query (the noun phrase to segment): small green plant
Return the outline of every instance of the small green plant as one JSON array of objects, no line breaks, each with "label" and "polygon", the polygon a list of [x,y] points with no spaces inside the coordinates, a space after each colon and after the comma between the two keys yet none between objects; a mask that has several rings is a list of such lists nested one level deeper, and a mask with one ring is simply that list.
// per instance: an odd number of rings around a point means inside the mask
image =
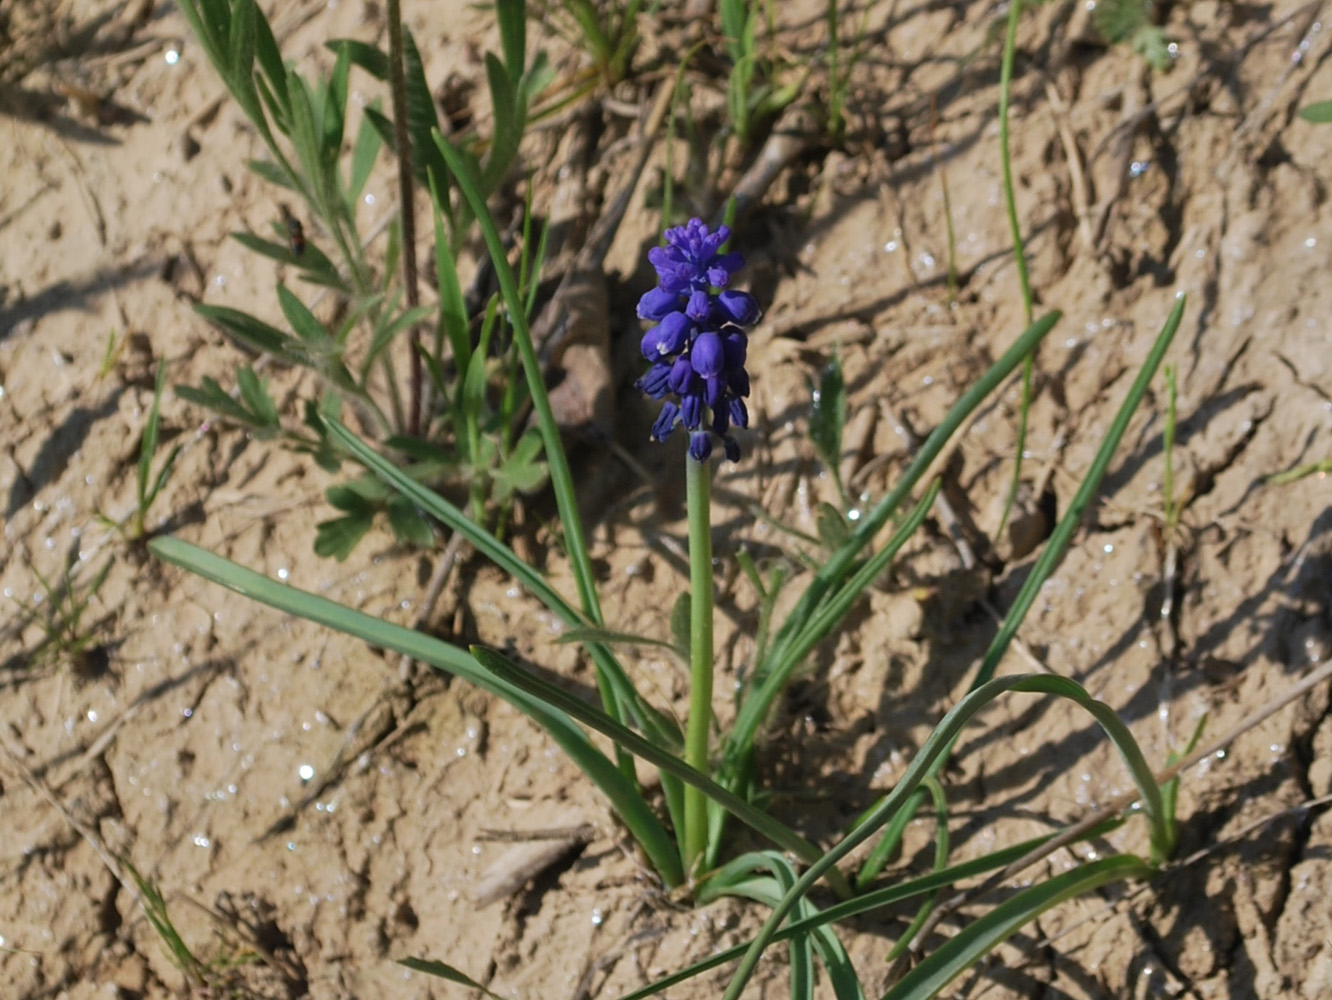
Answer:
[{"label": "small green plant", "polygon": [[1302,464],[1291,469],[1268,476],[1265,481],[1269,485],[1284,485],[1298,481],[1312,475],[1324,476],[1332,472],[1332,459],[1325,459]]},{"label": "small green plant", "polygon": [[776,60],[765,55],[759,35],[763,6],[767,8],[768,35],[772,34],[772,7],[761,0],[720,0],[719,7],[722,31],[731,64],[727,85],[727,101],[729,122],[742,150],[749,147],[758,128],[797,98],[802,91],[811,69],[807,66],[799,69],[781,66]]},{"label": "small green plant", "polygon": [[[190,990],[198,995],[226,997],[240,1000],[256,995],[246,988],[243,970],[261,963],[269,965],[273,970],[290,979],[290,972],[256,942],[249,944],[232,941],[230,933],[216,935],[212,958],[200,958],[186,941],[176,925],[166,900],[158,884],[142,875],[128,860],[121,858],[120,863],[137,893],[140,907],[171,962],[180,972]],[[215,923],[222,924],[223,918],[210,909],[200,907]]]},{"label": "small green plant", "polygon": [[[181,8],[209,58],[268,150],[268,158],[249,163],[259,177],[301,200],[304,221],[284,206],[270,236],[235,233],[242,245],[288,268],[335,301],[324,311],[279,281],[276,298],[286,329],[234,308],[203,304],[198,312],[246,347],[316,374],[321,388],[318,400],[306,400],[298,422],[281,413],[253,366],[240,368],[234,392],[213,379],[177,388],[178,394],[259,435],[312,455],[322,467],[336,472],[344,456],[327,437],[327,421],[351,409],[373,438],[392,448],[417,477],[439,488],[466,487],[476,518],[501,520],[514,491],[539,486],[545,476],[531,438],[514,432],[516,417],[528,401],[507,373],[515,370],[507,317],[491,301],[476,339],[455,264],[458,249],[474,230],[473,209],[454,192],[435,137],[442,126],[415,42],[394,17],[389,52],[348,39],[328,43],[336,61],[329,77],[314,82],[283,63],[272,30],[254,0],[185,0]],[[498,0],[501,54],[486,53],[486,70],[495,115],[489,136],[473,136],[456,149],[487,199],[503,185],[516,161],[532,102],[552,76],[542,54],[528,63],[523,0]],[[378,516],[384,516],[400,542],[431,545],[434,530],[416,511],[361,481],[332,487],[329,502],[342,513],[322,526],[317,551],[345,559]],[[374,253],[362,219],[362,196],[384,146],[397,153],[400,208],[381,251]],[[431,193],[438,305],[419,305],[413,193],[417,187]],[[392,117],[368,103],[349,151],[343,153],[349,115],[348,94],[353,67],[389,86]],[[521,251],[525,299],[531,309],[544,243],[525,240]]]},{"label": "small green plant", "polygon": [[627,0],[622,4],[615,4],[608,13],[589,0],[561,0],[560,5],[577,26],[585,49],[590,53],[602,84],[611,88],[625,79],[639,42],[638,20],[642,7],[642,0]]},{"label": "small green plant", "polygon": [[19,606],[16,625],[19,632],[36,625],[42,633],[42,639],[23,658],[30,667],[41,668],[66,663],[82,676],[98,672],[96,660],[101,647],[101,633],[112,616],[108,615],[96,621],[88,621],[89,606],[99,593],[113,565],[113,560],[109,557],[86,583],[77,578],[75,568],[78,564],[77,551],[66,562],[60,582],[54,584],[34,568],[33,572],[39,582],[42,593],[32,604]]},{"label": "small green plant", "polygon": [[184,977],[190,988],[196,990],[208,988],[215,985],[209,966],[196,956],[175,927],[165,900],[156,884],[142,876],[132,864],[122,859],[122,864],[140,895],[139,901],[144,914],[161,941],[165,952]]},{"label": "small green plant", "polygon": [[1092,19],[1097,30],[1109,44],[1127,44],[1134,53],[1141,57],[1154,69],[1160,71],[1168,70],[1174,63],[1174,51],[1165,33],[1152,19],[1152,0],[1100,0],[1093,10]]},{"label": "small green plant", "polygon": [[156,378],[153,399],[148,412],[148,418],[141,439],[136,469],[134,510],[124,519],[117,521],[104,514],[98,514],[100,521],[118,532],[126,540],[132,543],[139,543],[148,535],[147,522],[148,514],[167,482],[182,448],[181,444],[174,445],[154,473],[153,465],[157,456],[160,434],[160,408],[167,372],[164,364],[159,367]]}]

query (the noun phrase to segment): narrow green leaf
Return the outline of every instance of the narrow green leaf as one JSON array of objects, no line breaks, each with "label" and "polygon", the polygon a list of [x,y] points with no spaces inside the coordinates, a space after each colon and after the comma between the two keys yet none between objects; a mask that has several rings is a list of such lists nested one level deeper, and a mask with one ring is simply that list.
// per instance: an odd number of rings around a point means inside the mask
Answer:
[{"label": "narrow green leaf", "polygon": [[[365,186],[372,171],[383,143],[379,133],[367,119],[363,118],[359,128],[351,159],[348,190],[348,198],[353,203],[358,203]],[[369,107],[377,109],[379,105],[378,98],[370,103]]]},{"label": "narrow green leaf", "polygon": [[516,82],[524,74],[526,59],[526,35],[527,7],[526,0],[496,0],[495,7],[503,51],[504,66],[510,79]]},{"label": "narrow green leaf", "polygon": [[412,161],[414,173],[423,187],[429,189],[432,175],[442,197],[446,195],[449,176],[444,160],[432,137],[440,125],[437,108],[426,77],[423,62],[411,31],[404,27],[403,63],[405,76],[408,129],[413,150]]},{"label": "narrow green leaf", "polygon": [[485,349],[485,343],[489,336],[483,335],[482,344],[473,355],[464,375],[461,397],[463,412],[473,419],[478,419],[484,408],[488,359]]},{"label": "narrow green leaf", "polygon": [[257,426],[275,428],[280,424],[276,404],[268,392],[266,383],[261,382],[251,366],[241,366],[237,374],[240,396],[253,421]]},{"label": "narrow green leaf", "polygon": [[389,77],[389,58],[386,52],[372,44],[352,39],[334,39],[326,42],[326,46],[332,51],[340,55],[345,51],[352,63],[366,71],[379,81],[386,82]]},{"label": "narrow green leaf", "polygon": [[252,78],[256,51],[256,21],[262,17],[252,0],[237,0],[232,11],[228,44],[228,67],[233,86],[243,86],[253,90]]},{"label": "narrow green leaf", "polygon": [[272,580],[213,553],[171,536],[149,541],[149,550],[158,558],[279,610],[332,628],[376,646],[406,655],[458,676],[499,697],[534,719],[611,801],[611,805],[669,886],[679,885],[683,878],[677,847],[634,784],[610,762],[568,716],[517,687],[501,681],[464,652],[433,637],[384,621],[327,599]]},{"label": "narrow green leaf", "polygon": [[[246,161],[248,168],[263,180],[299,194],[300,189],[280,165],[271,161],[250,159]],[[232,233],[233,237],[240,239],[242,234]]]},{"label": "narrow green leaf", "polygon": [[999,905],[949,939],[928,955],[884,995],[884,1000],[930,1000],[955,978],[993,950],[998,944],[1049,909],[1067,900],[1093,891],[1112,882],[1151,877],[1152,867],[1132,855],[1118,855],[1088,863],[1027,888]]},{"label": "narrow green leaf", "polygon": [[435,210],[432,214],[435,233],[435,261],[439,300],[439,323],[452,351],[455,365],[459,371],[466,371],[471,361],[471,350],[465,301],[449,236],[445,231],[442,198],[448,197],[440,187],[440,183],[431,182],[430,191]]},{"label": "narrow green leaf", "polygon": [[568,629],[556,640],[562,644],[595,642],[610,646],[614,645],[655,647],[675,651],[673,644],[660,639],[631,633],[596,627],[581,626]]},{"label": "narrow green leaf", "polygon": [[313,350],[320,353],[332,353],[336,351],[336,343],[322,323],[282,282],[277,285],[277,295],[281,310],[294,331]]},{"label": "narrow green leaf", "polygon": [[551,63],[545,51],[537,53],[531,67],[525,75],[520,93],[520,99],[528,109],[553,81],[556,75],[555,67]]},{"label": "narrow green leaf", "polygon": [[830,362],[824,367],[817,387],[811,386],[812,407],[809,422],[811,441],[821,462],[832,477],[840,493],[844,492],[840,477],[843,430],[846,422],[846,388],[840,359],[835,353]]},{"label": "narrow green leaf", "polygon": [[589,0],[567,0],[565,5],[582,32],[588,49],[604,75],[608,71],[613,55],[612,46],[602,27],[602,16]]},{"label": "narrow green leaf", "polygon": [[344,49],[338,53],[334,68],[324,89],[322,132],[324,158],[326,169],[334,169],[340,154],[344,136],[348,90],[348,78],[350,70],[350,54]]},{"label": "narrow green leaf", "polygon": [[323,161],[315,99],[308,83],[293,70],[289,70],[287,79],[292,113],[292,142],[305,175],[315,186],[316,207],[322,211],[326,206],[324,179],[322,166]]},{"label": "narrow green leaf", "polygon": [[252,233],[234,232],[231,237],[248,249],[274,260],[300,269],[302,278],[312,283],[336,289],[349,294],[351,290],[327,256],[308,240],[302,253],[298,255],[293,252],[289,241],[278,242],[266,240]]},{"label": "narrow green leaf", "polygon": [[193,34],[197,38],[215,69],[225,77],[227,73],[224,49],[229,33],[230,7],[224,0],[180,0],[179,8],[189,24]]},{"label": "narrow green leaf", "polygon": [[[389,345],[402,334],[428,319],[433,311],[430,306],[419,306],[414,309],[404,311],[396,315],[376,329],[374,336],[366,352],[366,360],[362,365],[362,370],[368,372],[370,366]],[[396,293],[388,313],[398,307],[398,297]]]},{"label": "narrow green leaf", "polygon": [[229,307],[201,304],[194,307],[197,313],[215,323],[244,344],[257,351],[271,353],[297,364],[307,364],[311,360],[292,337],[254,317]]},{"label": "narrow green leaf", "polygon": [[[948,826],[948,814],[946,796],[941,782],[933,775],[927,775],[921,784],[930,794],[934,801],[935,809],[935,836],[936,844],[934,870],[939,871],[947,867],[950,853],[950,838]],[[897,943],[889,952],[888,961],[893,963],[908,948],[935,908],[942,890],[938,890],[921,903],[915,917],[901,935]]]},{"label": "narrow green leaf", "polygon": [[148,418],[141,440],[136,472],[137,496],[141,507],[147,495],[152,461],[157,449],[160,426],[160,406],[168,367],[164,364],[159,364],[155,384],[153,400],[148,413]]},{"label": "narrow green leaf", "polygon": [[[918,790],[912,800],[895,814],[885,827],[882,835],[864,862],[855,884],[858,890],[862,890],[875,880],[892,858],[901,842],[907,828],[914,818],[916,810],[925,797],[925,790]],[[854,830],[859,824],[875,814],[876,807],[872,807],[850,827]]]},{"label": "narrow green leaf", "polygon": [[181,385],[174,386],[174,392],[179,398],[214,411],[225,417],[244,425],[255,425],[254,417],[244,407],[239,404],[211,377],[203,376],[201,388]]},{"label": "narrow green leaf", "polygon": [[150,506],[162,490],[169,478],[177,459],[183,448],[183,444],[177,444],[169,452],[157,475],[153,480],[145,497],[145,507]]},{"label": "narrow green leaf", "polygon": [[275,107],[283,113],[277,118],[280,123],[290,122],[290,102],[287,86],[287,72],[277,43],[268,20],[256,6],[254,27],[255,41],[255,51],[267,85],[270,88]]},{"label": "narrow green leaf", "polygon": [[452,966],[442,962],[413,958],[398,960],[398,964],[414,971],[430,975],[480,992],[492,1000],[505,1000],[498,995],[492,992]]},{"label": "narrow green leaf", "polygon": [[482,191],[488,194],[496,190],[505,177],[517,153],[523,131],[522,112],[516,102],[516,90],[499,60],[491,53],[486,53],[485,63],[493,110],[494,123],[490,149],[481,178]]}]

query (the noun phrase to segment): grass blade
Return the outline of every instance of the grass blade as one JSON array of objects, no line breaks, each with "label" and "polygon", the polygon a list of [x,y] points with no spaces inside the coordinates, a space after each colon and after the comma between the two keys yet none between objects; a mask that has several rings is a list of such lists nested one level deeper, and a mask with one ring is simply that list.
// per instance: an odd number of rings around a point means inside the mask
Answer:
[{"label": "grass blade", "polygon": [[885,994],[883,1000],[931,1000],[950,982],[1024,925],[1059,903],[1094,890],[1111,882],[1144,878],[1152,874],[1152,867],[1133,855],[1119,855],[1091,862],[1027,888],[999,905],[936,949]]},{"label": "grass blade", "polygon": [[493,262],[528,384],[531,398],[542,434],[568,551],[584,612],[594,625],[604,624],[571,474],[524,312],[515,276],[508,262],[503,242],[471,170],[461,155],[435,133],[435,142],[481,227]]},{"label": "grass blade", "polygon": [[988,650],[972,686],[974,690],[991,678],[1043,584],[1062,557],[1072,536],[1100,485],[1132,417],[1156,372],[1181,322],[1187,299],[1181,294],[1136,377],[1067,511],[1055,529],[1005,618],[1004,623]]},{"label": "grass blade", "polygon": [[610,800],[613,809],[629,829],[665,881],[673,887],[683,880],[677,849],[671,837],[636,788],[566,714],[482,668],[472,656],[440,640],[275,581],[213,553],[176,538],[168,537],[151,540],[149,550],[157,557],[275,609],[332,628],[374,645],[406,655],[463,678],[508,702],[538,723]]}]

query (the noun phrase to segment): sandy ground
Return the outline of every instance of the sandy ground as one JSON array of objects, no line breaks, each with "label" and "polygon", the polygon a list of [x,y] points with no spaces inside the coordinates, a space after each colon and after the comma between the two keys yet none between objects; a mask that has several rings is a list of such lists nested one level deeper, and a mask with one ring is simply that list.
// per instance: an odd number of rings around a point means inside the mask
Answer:
[{"label": "sandy ground", "polygon": [[[268,230],[280,200],[244,166],[259,147],[174,9],[160,3],[134,24],[117,3],[88,2],[0,4],[0,514],[4,527],[0,668],[0,997],[150,998],[190,991],[115,868],[123,857],[160,888],[184,940],[213,967],[218,996],[426,998],[460,991],[393,964],[410,954],[450,961],[504,997],[612,997],[743,938],[761,915],[739,901],[685,910],[660,893],[589,784],[525,717],[462,685],[425,680],[404,694],[396,660],[148,560],[100,523],[133,508],[135,462],[158,363],[176,384],[234,380],[238,350],[191,310],[201,299],[279,317],[271,290],[280,270],[228,239],[234,229]],[[1076,678],[1117,709],[1158,766],[1206,716],[1207,738],[1228,732],[1332,653],[1328,484],[1321,474],[1278,487],[1264,477],[1329,455],[1332,227],[1324,216],[1332,132],[1295,118],[1299,107],[1332,94],[1324,4],[1164,4],[1178,59],[1168,75],[1096,42],[1081,11],[1056,3],[1025,16],[1014,94],[1014,166],[1038,306],[1065,314],[1037,357],[1020,537],[993,539],[1013,458],[1018,392],[1014,384],[972,425],[946,478],[964,546],[936,518],[794,686],[761,758],[778,814],[825,844],[896,779],[933,724],[961,693],[1055,516],[1063,512],[1178,292],[1189,307],[1170,359],[1179,368],[1178,533],[1163,533],[1163,383],[1158,377],[1067,557],[1044,589],[1003,671],[1042,669]],[[716,546],[723,570],[718,648],[726,677],[751,653],[756,600],[733,564],[739,544],[774,555],[792,544],[748,515],[749,501],[806,532],[832,488],[808,444],[809,380],[838,350],[850,389],[843,476],[869,500],[883,495],[910,455],[906,427],[923,435],[1024,325],[1001,193],[996,116],[999,13],[987,5],[880,3],[842,19],[865,27],[844,149],[812,147],[786,167],[738,232],[767,316],[753,338],[754,422],[745,460],[718,473]],[[1311,998],[1332,996],[1332,822],[1318,800],[1332,792],[1332,723],[1323,684],[1184,774],[1179,861],[1145,890],[1115,889],[1054,910],[952,988],[969,996]],[[411,623],[439,553],[411,554],[376,532],[342,565],[311,552],[329,477],[307,459],[254,441],[168,394],[163,437],[183,451],[150,522],[287,582]],[[624,630],[661,634],[686,576],[678,448],[644,448],[650,411],[634,398],[635,300],[651,282],[641,261],[658,221],[649,198],[658,150],[607,259],[621,443],[646,466],[646,478],[602,448],[574,452],[609,620]],[[948,777],[959,858],[1076,820],[1130,787],[1121,763],[1085,715],[1018,697],[993,708],[963,741]],[[479,559],[463,559],[428,619],[435,634],[508,647],[584,687],[591,668],[550,617]],[[408,4],[432,81],[483,78],[478,53],[497,42],[484,10]],[[278,22],[286,56],[315,68],[327,37],[384,38],[377,3],[286,4]],[[112,564],[83,621],[96,641],[85,656],[37,656],[44,632],[25,617],[69,565],[79,587]],[[650,103],[655,82],[621,88],[583,168],[585,225],[627,180],[624,107]],[[912,915],[906,908],[845,928],[868,991],[883,985],[886,953]],[[501,838],[554,828],[574,830],[547,865],[495,901],[477,901],[481,887],[544,845]],[[529,137],[538,211],[551,211],[573,124]],[[682,713],[685,681],[670,661],[643,653],[629,662],[650,696]],[[822,5],[784,7],[782,43],[795,53],[818,48]],[[572,593],[536,497],[519,540]],[[1143,849],[1142,824],[1130,823],[1113,840],[1050,859],[1048,873],[1116,848]],[[641,61],[670,71],[674,18],[650,22]],[[702,75],[694,83],[699,129],[715,129],[723,95]],[[266,372],[291,415],[309,385],[276,365]],[[753,995],[786,995],[781,950],[764,966]],[[930,865],[929,825],[917,824],[901,872]],[[569,73],[577,60],[547,26],[531,35]],[[949,295],[946,184],[961,280]],[[709,997],[726,981],[720,973],[670,995]],[[387,170],[371,184],[380,210],[393,202]],[[109,333],[124,347],[103,366]]]}]

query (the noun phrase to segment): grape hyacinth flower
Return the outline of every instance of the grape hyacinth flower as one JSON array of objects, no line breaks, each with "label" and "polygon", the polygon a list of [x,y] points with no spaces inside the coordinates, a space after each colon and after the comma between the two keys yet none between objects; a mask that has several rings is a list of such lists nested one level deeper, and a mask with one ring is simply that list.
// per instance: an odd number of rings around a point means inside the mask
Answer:
[{"label": "grape hyacinth flower", "polygon": [[729,461],[739,461],[740,449],[729,428],[747,428],[749,415],[744,401],[751,389],[746,368],[747,336],[743,328],[756,322],[760,314],[757,302],[750,293],[726,289],[731,277],[745,264],[740,253],[718,253],[732,233],[724,224],[713,231],[699,219],[665,230],[666,246],[652,248],[647,257],[659,276],[658,286],[641,297],[637,316],[655,323],[642,338],[641,350],[652,367],[635,385],[649,397],[665,401],[651,432],[654,440],[663,441],[679,423],[690,433],[689,456],[700,464],[708,459],[718,438]]}]

